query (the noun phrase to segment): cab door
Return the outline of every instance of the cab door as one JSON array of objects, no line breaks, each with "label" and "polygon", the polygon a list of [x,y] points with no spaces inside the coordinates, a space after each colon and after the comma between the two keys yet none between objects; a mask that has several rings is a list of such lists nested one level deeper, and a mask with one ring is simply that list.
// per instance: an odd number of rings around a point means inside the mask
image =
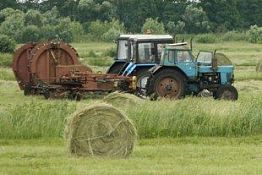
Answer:
[{"label": "cab door", "polygon": [[195,79],[197,76],[197,67],[196,63],[193,58],[192,54],[190,50],[177,50],[176,53],[175,60],[177,67],[179,67],[189,78],[190,79]]}]

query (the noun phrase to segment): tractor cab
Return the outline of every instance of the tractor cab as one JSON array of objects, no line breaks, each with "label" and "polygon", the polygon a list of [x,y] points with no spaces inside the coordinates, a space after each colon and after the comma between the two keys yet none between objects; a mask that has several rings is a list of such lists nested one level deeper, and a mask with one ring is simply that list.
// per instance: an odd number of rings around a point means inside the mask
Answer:
[{"label": "tractor cab", "polygon": [[196,75],[197,75],[195,58],[194,57],[192,54],[192,49],[187,46],[189,45],[185,42],[183,43],[178,43],[166,45],[164,49],[163,48],[162,56],[160,64],[160,66],[164,66],[171,67],[175,66],[179,69],[184,71],[182,72],[190,79],[195,79]]},{"label": "tractor cab", "polygon": [[160,63],[162,51],[165,45],[169,44],[174,42],[173,37],[170,35],[137,35],[129,38],[128,43],[128,54],[129,54],[127,63],[125,65],[119,74],[126,76],[135,75],[137,78],[137,86],[140,90],[145,88],[146,82],[149,76],[148,70],[156,65]]},{"label": "tractor cab", "polygon": [[117,54],[115,58],[114,57],[114,62],[109,68],[107,72],[107,73],[114,74],[118,74],[122,68],[126,63],[128,59],[129,54],[128,53],[128,48],[129,50],[128,43],[128,39],[133,36],[136,36],[132,34],[123,34],[125,35],[120,35],[115,42],[117,46]]}]

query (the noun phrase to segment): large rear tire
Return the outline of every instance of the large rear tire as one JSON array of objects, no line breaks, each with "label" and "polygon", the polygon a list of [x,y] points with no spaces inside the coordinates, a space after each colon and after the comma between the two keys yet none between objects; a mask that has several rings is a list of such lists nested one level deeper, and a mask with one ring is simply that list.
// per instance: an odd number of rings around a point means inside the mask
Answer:
[{"label": "large rear tire", "polygon": [[162,70],[154,75],[150,76],[150,79],[149,77],[147,87],[148,93],[146,94],[152,97],[153,96],[154,98],[158,97],[162,97],[172,99],[180,99],[184,97],[185,95],[186,78],[179,72],[175,70],[165,69],[167,70]]},{"label": "large rear tire", "polygon": [[237,89],[233,86],[229,85],[225,86],[223,86],[219,87],[217,91],[213,93],[213,95],[214,99],[225,100],[230,100],[234,101],[238,99],[238,93]]}]

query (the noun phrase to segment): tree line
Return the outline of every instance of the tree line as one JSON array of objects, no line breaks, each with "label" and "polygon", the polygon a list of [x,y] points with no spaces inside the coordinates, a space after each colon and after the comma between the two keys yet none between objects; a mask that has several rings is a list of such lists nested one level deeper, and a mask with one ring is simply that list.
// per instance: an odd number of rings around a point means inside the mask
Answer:
[{"label": "tree line", "polygon": [[[141,33],[146,32],[149,28],[152,33],[161,34],[167,33],[172,34],[199,34],[195,41],[205,43],[212,43],[217,42],[219,38],[225,41],[233,40],[236,41],[245,40],[254,43],[262,43],[262,0],[227,0],[200,0],[196,1],[180,0],[102,0],[6,0],[4,3],[0,1],[0,52],[11,52],[14,50],[16,43],[36,42],[50,40],[61,40],[67,42],[78,42],[91,40],[98,41],[113,41],[120,33]],[[209,33],[224,33],[222,38]]]},{"label": "tree line", "polygon": [[60,16],[69,17],[71,20],[80,22],[86,31],[88,29],[92,21],[98,20],[103,22],[107,21],[118,20],[123,24],[127,32],[138,33],[136,32],[141,32],[141,28],[148,18],[156,19],[159,22],[163,23],[167,32],[186,33],[197,33],[218,32],[222,32],[234,30],[246,30],[252,25],[262,26],[262,0],[201,0],[144,0],[66,0],[5,0],[5,2],[0,2],[0,10],[8,7],[26,12],[31,9],[39,10],[42,14],[56,6]]}]

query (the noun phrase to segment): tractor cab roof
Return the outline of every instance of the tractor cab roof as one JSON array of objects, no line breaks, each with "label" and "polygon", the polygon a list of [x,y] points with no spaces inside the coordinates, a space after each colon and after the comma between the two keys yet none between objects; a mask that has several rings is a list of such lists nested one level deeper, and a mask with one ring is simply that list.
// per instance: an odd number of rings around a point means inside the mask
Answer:
[{"label": "tractor cab roof", "polygon": [[188,47],[188,43],[186,42],[182,42],[184,43],[179,43],[167,44],[166,43],[165,48],[172,50],[192,50]]},{"label": "tractor cab roof", "polygon": [[151,35],[146,34],[148,35],[144,34],[146,35],[138,35],[130,36],[129,40],[135,42],[166,42],[170,43],[173,42],[173,37],[170,35],[155,35],[149,34]]},{"label": "tractor cab roof", "polygon": [[[117,39],[118,40],[127,40],[131,37],[132,37],[136,36],[136,34],[124,34],[120,35]],[[137,36],[138,34],[139,35],[138,33]]]}]

